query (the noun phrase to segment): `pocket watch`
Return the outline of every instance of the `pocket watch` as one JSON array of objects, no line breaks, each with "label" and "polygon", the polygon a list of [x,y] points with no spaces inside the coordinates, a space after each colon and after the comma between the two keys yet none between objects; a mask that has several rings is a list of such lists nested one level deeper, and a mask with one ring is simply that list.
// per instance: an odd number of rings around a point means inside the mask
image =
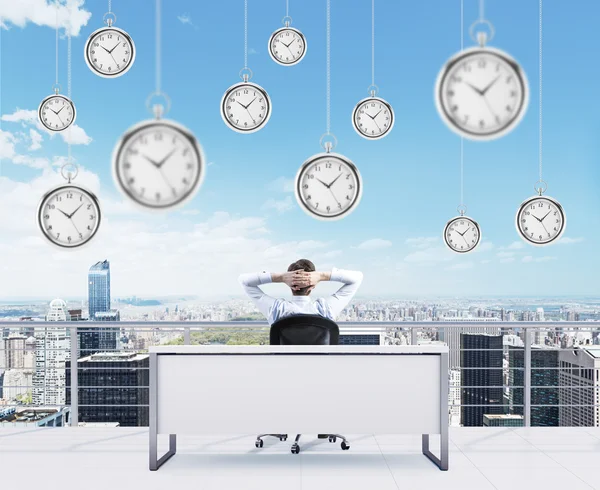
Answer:
[{"label": "pocket watch", "polygon": [[284,27],[277,30],[271,35],[268,45],[268,50],[271,57],[275,62],[281,65],[288,66],[294,65],[300,62],[306,54],[307,48],[307,42],[303,34],[298,29],[290,27],[291,22],[291,18],[286,16],[284,19]]},{"label": "pocket watch", "polygon": [[477,222],[471,218],[466,216],[461,211],[461,214],[449,220],[444,229],[443,238],[446,245],[451,251],[458,253],[465,253],[473,251],[477,247],[480,242],[481,236],[480,228]]},{"label": "pocket watch", "polygon": [[44,236],[53,244],[62,248],[76,248],[88,243],[97,233],[101,220],[101,212],[98,199],[92,192],[81,186],[71,183],[71,178],[64,175],[64,166],[60,173],[69,181],[52,189],[43,196],[38,206],[37,217],[38,225]]},{"label": "pocket watch", "polygon": [[362,181],[360,173],[354,164],[346,156],[328,151],[314,155],[304,162],[296,176],[295,187],[296,198],[303,210],[313,217],[324,220],[338,220],[348,215],[357,207],[362,195]]},{"label": "pocket watch", "polygon": [[203,181],[205,170],[205,158],[201,147],[192,132],[182,125],[171,120],[161,119],[163,108],[159,106],[155,108],[156,119],[147,120],[133,126],[123,136],[114,149],[112,160],[113,177],[117,186],[125,196],[138,204],[150,209],[166,209],[183,204],[194,196]]},{"label": "pocket watch", "polygon": [[518,232],[522,239],[531,244],[538,246],[543,246],[552,243],[560,238],[564,232],[566,227],[566,216],[561,205],[556,199],[542,195],[542,190],[538,188],[538,195],[531,197],[523,202],[519,208],[516,215],[516,227]]},{"label": "pocket watch", "polygon": [[98,76],[108,78],[116,78],[126,73],[132,66],[135,60],[136,51],[133,40],[129,34],[123,30],[112,26],[117,17],[112,13],[105,15],[105,20],[106,26],[94,31],[89,37],[86,43],[84,51],[84,55],[87,66]]},{"label": "pocket watch", "polygon": [[392,107],[388,102],[381,98],[375,96],[374,90],[371,96],[360,101],[356,106],[352,115],[352,123],[355,130],[359,135],[367,139],[379,139],[389,134],[394,124],[394,115]]},{"label": "pocket watch", "polygon": [[486,37],[485,33],[479,33],[480,46],[463,50],[451,57],[439,73],[435,87],[435,99],[437,109],[442,119],[451,130],[468,139],[475,140],[490,140],[502,137],[516,127],[525,114],[529,100],[529,90],[526,75],[516,60],[505,52],[485,45]]},{"label": "pocket watch", "polygon": [[74,123],[76,116],[76,111],[72,100],[65,96],[60,94],[56,86],[54,94],[50,95],[44,99],[39,106],[38,111],[38,120],[47,130],[54,132],[62,132]]},{"label": "pocket watch", "polygon": [[226,125],[236,132],[245,133],[251,133],[260,130],[266,124],[270,117],[271,113],[271,101],[266,91],[260,86],[248,81],[248,77],[244,74],[244,81],[234,85],[227,89],[221,101],[221,115]]}]

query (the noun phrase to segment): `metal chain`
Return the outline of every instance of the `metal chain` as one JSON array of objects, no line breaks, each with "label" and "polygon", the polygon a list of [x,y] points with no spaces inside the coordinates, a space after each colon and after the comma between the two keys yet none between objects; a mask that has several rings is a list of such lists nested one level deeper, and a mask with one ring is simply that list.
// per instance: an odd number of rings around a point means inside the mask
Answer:
[{"label": "metal chain", "polygon": [[[461,134],[460,139],[460,206],[463,207],[464,205],[464,138]],[[464,0],[460,0],[460,41],[461,51],[464,50]]]},{"label": "metal chain", "polygon": [[543,0],[539,0],[539,180],[542,181],[542,150],[543,146],[542,129],[542,51],[543,39],[542,35],[543,33],[542,29],[543,11]]},{"label": "metal chain", "polygon": [[247,32],[247,27],[248,9],[247,0],[244,0],[244,69],[248,69],[248,53]]},{"label": "metal chain", "polygon": [[58,84],[59,77],[58,73],[59,69],[58,68],[58,58],[59,24],[59,4],[56,0],[56,18],[55,41],[55,89]]},{"label": "metal chain", "polygon": [[330,0],[327,0],[326,29],[326,50],[327,54],[326,59],[326,104],[326,133],[329,134],[331,127],[331,108],[330,85],[330,80],[331,76],[330,71],[330,61],[331,57],[330,48]]},{"label": "metal chain", "polygon": [[161,0],[156,0],[156,7],[155,30],[156,43],[155,50],[155,74],[156,92],[157,94],[161,93]]},{"label": "metal chain", "polygon": [[108,13],[112,13],[112,0],[108,0]]},{"label": "metal chain", "polygon": [[[2,63],[0,62],[0,136],[2,133],[1,125],[2,105]],[[2,17],[0,14],[0,60],[2,59],[2,25],[3,25],[2,21]],[[0,179],[2,176],[2,155],[0,152]]]},{"label": "metal chain", "polygon": [[[70,101],[72,99],[71,90],[72,66],[71,59],[72,61],[71,51],[71,31],[70,12],[68,12],[69,16],[69,19],[67,27],[67,64],[68,70],[67,77],[68,75],[67,88],[67,95]],[[72,158],[71,151],[71,132],[73,124],[71,124],[68,129],[69,133],[68,136],[68,158],[67,163],[71,163]]]},{"label": "metal chain", "polygon": [[286,17],[289,17],[289,0],[286,0]]},{"label": "metal chain", "polygon": [[375,0],[372,0],[372,56],[372,86],[375,86]]},{"label": "metal chain", "polygon": [[484,0],[480,0],[479,3],[479,21],[482,22],[485,20],[485,11]]}]

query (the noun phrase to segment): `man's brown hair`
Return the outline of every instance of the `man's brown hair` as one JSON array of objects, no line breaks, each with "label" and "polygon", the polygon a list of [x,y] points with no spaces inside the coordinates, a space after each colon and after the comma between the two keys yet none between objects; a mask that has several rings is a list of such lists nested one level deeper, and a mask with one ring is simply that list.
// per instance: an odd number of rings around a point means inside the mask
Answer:
[{"label": "man's brown hair", "polygon": [[[313,262],[307,259],[300,259],[293,263],[288,267],[288,272],[290,272],[298,270],[302,270],[306,272],[313,272],[316,270],[315,266]],[[310,286],[293,291],[292,290],[293,295],[306,296],[314,289]]]}]

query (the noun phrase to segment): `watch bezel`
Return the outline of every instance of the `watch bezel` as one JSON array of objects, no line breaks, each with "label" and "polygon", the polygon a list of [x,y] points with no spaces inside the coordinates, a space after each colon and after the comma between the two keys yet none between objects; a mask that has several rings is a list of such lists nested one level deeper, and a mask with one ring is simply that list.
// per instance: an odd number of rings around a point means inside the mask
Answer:
[{"label": "watch bezel", "polygon": [[[560,203],[555,199],[549,196],[543,195],[535,195],[522,202],[517,211],[515,218],[515,226],[520,237],[527,243],[534,246],[543,247],[554,243],[560,239],[565,232],[567,219],[564,209]],[[520,215],[523,210],[534,201],[541,200],[549,200],[557,208],[561,215],[562,219],[561,228],[555,237],[548,241],[541,243],[536,241],[532,241],[523,231],[520,226]]]},{"label": "watch bezel", "polygon": [[[273,32],[269,39],[268,44],[268,50],[269,54],[273,61],[280,65],[285,66],[291,66],[295,65],[299,63],[303,60],[306,55],[308,46],[307,45],[307,41],[303,33],[299,30],[293,27],[289,26],[285,26],[280,28]],[[283,62],[276,58],[272,50],[272,43],[275,37],[280,33],[288,30],[293,31],[302,38],[304,44],[304,48],[303,52],[300,57],[296,60],[292,62],[287,63]]]},{"label": "watch bezel", "polygon": [[[470,217],[465,215],[458,215],[449,220],[446,224],[443,231],[443,240],[447,248],[456,253],[463,254],[471,252],[475,250],[479,245],[481,241],[482,236],[481,229],[477,221]],[[456,221],[461,219],[469,221],[477,229],[478,235],[477,243],[467,250],[456,250],[448,243],[447,238],[447,232],[450,226]]]},{"label": "watch bezel", "polygon": [[[395,121],[395,116],[392,105],[386,100],[380,97],[374,96],[369,96],[359,101],[356,105],[352,113],[352,125],[355,131],[362,137],[369,140],[376,140],[381,139],[388,135],[391,131],[394,125]],[[387,130],[383,133],[379,135],[373,136],[368,135],[360,131],[356,122],[356,115],[360,108],[360,106],[366,102],[373,100],[386,106],[390,112],[391,116],[391,121],[389,126]]]},{"label": "watch bezel", "polygon": [[[103,78],[117,78],[123,75],[129,71],[133,65],[136,57],[136,51],[135,44],[132,37],[124,30],[113,26],[104,26],[90,33],[84,47],[84,58],[89,69],[95,74]],[[113,73],[106,74],[99,71],[93,64],[89,57],[89,52],[88,48],[97,34],[103,31],[111,31],[117,31],[127,39],[130,44],[132,53],[131,52],[131,57],[129,62],[124,70]]]},{"label": "watch bezel", "polygon": [[[220,108],[221,110],[221,117],[227,126],[234,131],[243,134],[249,134],[260,130],[266,125],[271,116],[272,108],[271,100],[265,89],[260,85],[247,81],[242,81],[231,86],[226,90],[221,100]],[[244,86],[250,86],[262,93],[267,102],[267,112],[261,123],[257,126],[251,129],[244,129],[236,127],[230,123],[225,110],[225,103],[230,93]]]},{"label": "watch bezel", "polygon": [[[45,129],[54,133],[59,133],[66,130],[73,125],[76,119],[77,114],[75,105],[72,100],[68,97],[62,94],[58,93],[53,94],[49,95],[42,100],[38,108],[38,120]],[[61,129],[56,129],[50,128],[44,123],[42,115],[42,109],[45,103],[49,100],[54,98],[61,98],[65,100],[71,106],[73,113],[73,117],[71,121],[68,125]]]}]

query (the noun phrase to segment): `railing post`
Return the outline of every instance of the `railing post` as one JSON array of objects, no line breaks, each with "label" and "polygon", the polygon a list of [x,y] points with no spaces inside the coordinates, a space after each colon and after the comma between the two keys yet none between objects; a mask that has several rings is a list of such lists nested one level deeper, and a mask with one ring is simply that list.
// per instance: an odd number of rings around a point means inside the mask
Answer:
[{"label": "railing post", "polygon": [[532,365],[531,356],[531,343],[530,330],[528,327],[524,327],[524,370],[524,408],[523,412],[524,416],[524,427],[531,427],[531,369]]},{"label": "railing post", "polygon": [[411,327],[411,345],[417,345],[418,343],[418,332],[416,328],[417,327],[411,326]]},{"label": "railing post", "polygon": [[190,327],[184,327],[184,336],[183,334],[184,341],[184,345],[190,345]]},{"label": "railing post", "polygon": [[79,419],[78,406],[78,357],[79,352],[78,343],[78,328],[76,322],[73,322],[76,324],[70,327],[70,355],[71,375],[70,379],[71,401],[70,426],[73,427],[77,427]]}]

